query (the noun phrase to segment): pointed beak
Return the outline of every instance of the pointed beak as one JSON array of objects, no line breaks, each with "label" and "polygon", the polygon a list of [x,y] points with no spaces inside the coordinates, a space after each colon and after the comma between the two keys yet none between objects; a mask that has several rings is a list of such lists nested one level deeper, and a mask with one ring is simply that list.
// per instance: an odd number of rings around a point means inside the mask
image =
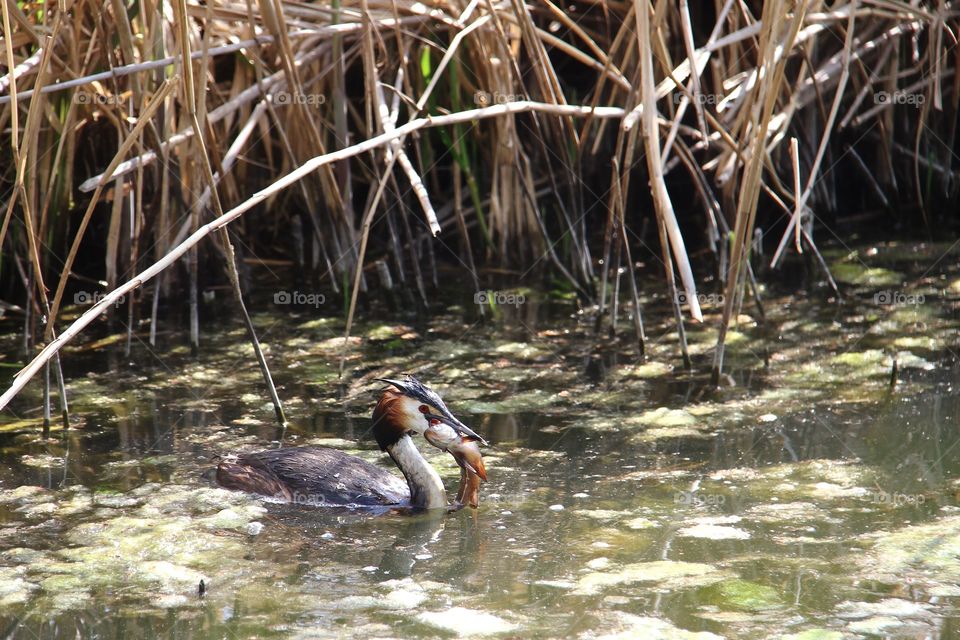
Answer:
[{"label": "pointed beak", "polygon": [[427,413],[423,415],[430,419],[434,419],[450,426],[462,436],[465,436],[476,441],[485,446],[489,445],[484,439],[452,415],[439,415],[431,413]]}]

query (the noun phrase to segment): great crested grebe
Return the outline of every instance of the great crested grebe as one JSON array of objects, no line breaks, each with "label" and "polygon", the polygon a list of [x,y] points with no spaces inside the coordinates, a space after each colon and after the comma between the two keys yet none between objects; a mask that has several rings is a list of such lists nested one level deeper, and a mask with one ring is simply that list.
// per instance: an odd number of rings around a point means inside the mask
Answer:
[{"label": "great crested grebe", "polygon": [[[226,488],[253,492],[291,502],[326,505],[378,507],[396,505],[427,509],[447,508],[446,494],[439,475],[423,457],[410,436],[415,433],[442,426],[472,444],[453,456],[469,457],[472,468],[484,469],[477,444],[486,442],[451,413],[438,394],[411,375],[402,380],[377,379],[388,384],[374,410],[372,430],[380,449],[388,454],[403,474],[406,484],[392,473],[362,459],[335,449],[314,446],[271,450],[226,457],[217,466],[217,482]],[[458,498],[467,494],[473,507],[477,505],[476,490],[471,494],[468,488],[471,480],[462,474]],[[467,503],[458,499],[459,507]]]}]

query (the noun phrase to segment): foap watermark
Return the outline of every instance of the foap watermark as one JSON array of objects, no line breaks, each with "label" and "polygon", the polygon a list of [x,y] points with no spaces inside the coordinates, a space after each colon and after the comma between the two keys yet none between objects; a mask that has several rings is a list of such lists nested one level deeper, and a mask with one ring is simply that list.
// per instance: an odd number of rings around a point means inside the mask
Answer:
[{"label": "foap watermark", "polygon": [[874,102],[878,105],[892,104],[897,105],[909,105],[918,106],[923,105],[926,99],[925,95],[921,93],[913,93],[898,91],[891,92],[883,91],[879,91],[874,94]]},{"label": "foap watermark", "polygon": [[672,96],[674,105],[679,105],[685,98],[689,101],[697,104],[703,106],[709,105],[714,106],[718,105],[724,98],[722,94],[704,93],[686,94],[682,92],[675,92]]},{"label": "foap watermark", "polygon": [[[701,306],[715,306],[723,305],[725,298],[723,294],[715,293],[705,294],[699,293],[695,295],[697,303]],[[686,291],[680,290],[676,290],[676,302],[681,305],[689,304],[690,299]]]},{"label": "foap watermark", "polygon": [[526,300],[523,294],[506,291],[488,290],[474,292],[474,303],[478,305],[495,305],[500,306],[511,305],[517,307],[525,303]]},{"label": "foap watermark", "polygon": [[278,494],[274,497],[281,501],[288,501],[294,504],[310,506],[320,506],[326,504],[325,496],[321,494],[303,493],[296,491],[290,496],[289,500],[285,500],[283,494]]},{"label": "foap watermark", "polygon": [[718,494],[699,492],[679,491],[674,493],[674,503],[687,506],[719,506],[724,504],[726,500],[726,496],[722,494]]},{"label": "foap watermark", "polygon": [[515,94],[508,94],[495,91],[493,92],[479,90],[474,93],[474,104],[480,107],[483,107],[500,104],[505,104],[520,101],[524,99],[523,95]]},{"label": "foap watermark", "polygon": [[[77,291],[74,295],[73,300],[76,305],[92,306],[104,299],[105,295],[100,292]],[[114,303],[115,308],[123,305],[126,297],[125,295],[121,295]]]},{"label": "foap watermark", "polygon": [[878,305],[889,306],[921,305],[925,303],[925,298],[923,294],[912,294],[899,291],[884,290],[874,294],[874,303]]},{"label": "foap watermark", "polygon": [[904,506],[919,506],[924,504],[927,498],[922,494],[906,494],[895,492],[892,493],[884,491],[875,491],[868,494],[869,501],[876,504],[899,507]]},{"label": "foap watermark", "polygon": [[308,293],[296,291],[276,291],[273,297],[274,304],[281,305],[295,305],[302,306],[311,305],[317,308],[325,303],[325,296],[321,293]]},{"label": "foap watermark", "polygon": [[282,91],[273,94],[273,100],[275,104],[283,106],[295,104],[311,106],[322,105],[326,103],[327,99],[324,94],[311,94],[293,93]]}]

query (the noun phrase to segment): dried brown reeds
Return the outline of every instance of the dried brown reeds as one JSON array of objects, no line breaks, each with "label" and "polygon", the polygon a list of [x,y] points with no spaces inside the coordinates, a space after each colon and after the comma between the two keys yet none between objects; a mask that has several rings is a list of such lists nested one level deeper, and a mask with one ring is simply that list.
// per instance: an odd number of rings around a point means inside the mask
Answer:
[{"label": "dried brown reeds", "polygon": [[[369,286],[364,265],[375,261],[382,279],[404,283],[425,301],[428,280],[436,281],[434,250],[460,261],[478,287],[477,264],[541,265],[566,279],[615,329],[624,277],[640,354],[645,347],[640,294],[665,287],[674,307],[686,364],[681,308],[703,319],[688,245],[709,245],[725,294],[713,375],[722,368],[724,334],[748,290],[757,297],[750,256],[759,210],[771,212],[768,226],[782,236],[772,262],[778,265],[790,244],[817,255],[814,220],[850,202],[833,178],[839,170],[869,177],[862,208],[912,200],[923,215],[956,199],[957,45],[958,12],[953,2],[850,1],[572,2],[362,0],[324,5],[265,0],[258,2],[95,3],[81,0],[41,5],[4,2],[0,97],[0,177],[2,290],[23,300],[26,350],[44,346],[0,399],[0,409],[71,339],[125,295],[130,332],[144,313],[155,338],[159,300],[178,296],[189,301],[192,345],[198,348],[201,263],[218,262],[242,308],[244,283],[233,251],[285,253],[349,302],[348,333],[359,295]],[[68,291],[103,288],[104,296],[61,332],[58,319]],[[664,284],[638,284],[635,266],[640,252],[663,260]],[[656,226],[655,239],[637,235],[647,214]],[[133,292],[150,282],[150,304],[138,304]],[[689,185],[697,200],[677,194],[675,184]]]}]

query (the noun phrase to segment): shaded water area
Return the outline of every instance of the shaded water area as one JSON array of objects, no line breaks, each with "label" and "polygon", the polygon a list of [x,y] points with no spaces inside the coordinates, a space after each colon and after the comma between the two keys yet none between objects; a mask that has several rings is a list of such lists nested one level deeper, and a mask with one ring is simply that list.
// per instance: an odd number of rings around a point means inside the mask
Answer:
[{"label": "shaded water area", "polygon": [[[490,440],[480,509],[441,515],[384,515],[275,503],[217,488],[209,477],[217,454],[278,446],[279,434],[240,324],[206,328],[201,353],[193,359],[179,334],[165,335],[157,350],[135,336],[131,357],[123,357],[123,335],[112,345],[79,344],[65,352],[75,426],[40,437],[38,384],[33,383],[0,425],[0,633],[5,637],[449,637],[479,633],[505,637],[742,638],[960,637],[960,364],[957,359],[960,274],[947,246],[904,245],[832,255],[846,295],[839,305],[822,289],[787,296],[765,290],[766,321],[743,315],[731,333],[725,385],[711,390],[707,377],[720,308],[706,304],[707,325],[687,327],[695,373],[682,370],[672,316],[662,294],[645,297],[647,361],[638,360],[629,318],[620,318],[618,337],[595,336],[592,316],[561,295],[514,289],[524,303],[490,308],[482,319],[470,293],[448,292],[429,317],[406,317],[377,302],[345,344],[342,321],[310,306],[274,306],[267,290],[251,303],[292,423],[283,444],[326,444],[387,465],[369,434],[369,415],[381,385],[373,378],[414,372],[441,392],[452,411]],[[453,460],[418,441],[452,491],[459,475]],[[4,337],[5,364],[16,360],[17,338]],[[343,383],[337,377],[340,354],[348,356]]]}]

